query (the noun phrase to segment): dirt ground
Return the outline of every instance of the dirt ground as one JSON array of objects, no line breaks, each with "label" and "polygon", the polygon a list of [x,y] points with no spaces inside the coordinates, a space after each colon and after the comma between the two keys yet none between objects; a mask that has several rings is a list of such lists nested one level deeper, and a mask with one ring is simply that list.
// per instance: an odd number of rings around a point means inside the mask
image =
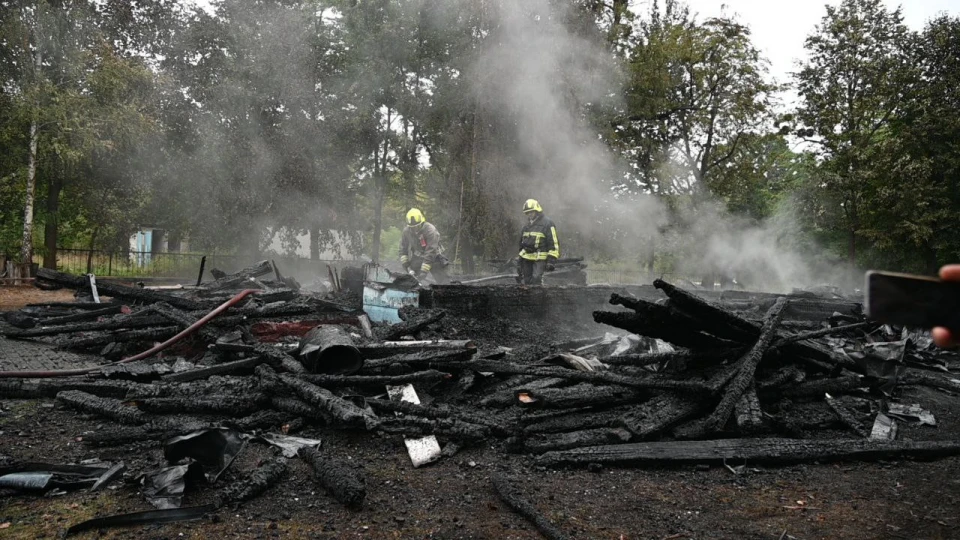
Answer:
[{"label": "dirt ground", "polygon": [[67,302],[74,300],[73,291],[68,290],[48,291],[44,291],[31,286],[6,286],[0,285],[0,311],[8,311],[18,309],[30,303],[49,302]]},{"label": "dirt ground", "polygon": [[[508,454],[499,444],[470,447],[423,469],[412,469],[401,438],[310,428],[296,435],[322,439],[324,451],[351,463],[365,479],[368,494],[362,510],[348,510],[321,490],[302,461],[291,458],[286,479],[257,499],[220,512],[204,521],[89,532],[78,538],[540,538],[538,531],[498,500],[489,482],[493,473],[508,473],[546,516],[572,538],[649,539],[916,539],[960,539],[960,457],[930,462],[831,463],[769,468],[748,463],[739,475],[724,466],[645,469],[549,470],[535,467],[531,457]],[[125,460],[130,471],[148,470],[162,464],[162,452],[156,444],[140,443],[107,449],[85,446],[81,437],[103,425],[102,420],[59,409],[51,400],[5,400],[0,403],[0,456],[68,464],[90,459]],[[96,494],[76,492],[50,498],[0,495],[0,538],[53,538],[73,524],[92,517],[150,509],[129,472],[125,479]],[[900,401],[923,404],[935,413],[939,427],[901,425],[900,438],[934,440],[960,439],[960,399],[928,388],[906,388]],[[273,449],[251,444],[224,479],[226,483],[275,454]],[[187,496],[184,507],[209,503],[212,488]]]}]

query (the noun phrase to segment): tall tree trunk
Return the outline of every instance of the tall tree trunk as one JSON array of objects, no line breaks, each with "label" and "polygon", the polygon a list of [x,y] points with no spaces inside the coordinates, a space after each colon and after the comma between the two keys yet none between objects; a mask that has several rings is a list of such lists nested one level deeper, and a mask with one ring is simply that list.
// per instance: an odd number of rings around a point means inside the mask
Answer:
[{"label": "tall tree trunk", "polygon": [[371,258],[374,264],[379,264],[381,244],[382,222],[382,213],[385,197],[387,184],[386,169],[387,159],[389,148],[389,131],[391,127],[391,112],[388,108],[386,122],[386,130],[384,133],[382,156],[379,156],[379,148],[375,156],[376,194],[373,239]]},{"label": "tall tree trunk", "polygon": [[[87,260],[86,265],[86,271],[88,274],[92,273],[92,260],[97,237],[101,226],[97,225],[94,230],[91,236],[90,241],[88,248]],[[108,275],[110,273],[108,270]]]},{"label": "tall tree trunk", "polygon": [[852,228],[849,230],[848,241],[848,260],[851,265],[855,265],[856,263],[857,248],[856,243],[856,230]]},{"label": "tall tree trunk", "polygon": [[23,233],[21,251],[21,262],[28,265],[33,263],[33,244],[32,237],[36,184],[37,152],[39,133],[38,119],[35,112],[30,127],[29,158],[28,165],[24,211]]},{"label": "tall tree trunk", "polygon": [[938,255],[937,249],[928,243],[924,249],[925,269],[927,274],[932,275],[937,275],[939,270]]},{"label": "tall tree trunk", "polygon": [[320,251],[319,244],[320,229],[318,225],[311,225],[309,232],[309,240],[310,260],[319,260]]},{"label": "tall tree trunk", "polygon": [[45,255],[43,265],[44,268],[53,269],[57,269],[57,250],[59,219],[59,198],[63,185],[62,177],[58,174],[52,174],[49,179],[48,186],[48,191],[46,203],[46,220],[44,224],[44,231]]}]

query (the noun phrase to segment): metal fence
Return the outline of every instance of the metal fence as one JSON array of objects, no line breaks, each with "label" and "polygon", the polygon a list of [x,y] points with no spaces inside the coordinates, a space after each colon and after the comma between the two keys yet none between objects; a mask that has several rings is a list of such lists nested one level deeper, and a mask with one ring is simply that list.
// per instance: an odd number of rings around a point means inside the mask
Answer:
[{"label": "metal fence", "polygon": [[[113,277],[174,278],[184,280],[197,278],[202,258],[206,256],[204,280],[210,279],[209,269],[216,268],[231,273],[255,263],[250,257],[230,254],[162,253],[131,251],[113,251],[59,248],[56,268],[63,272],[75,274],[93,273],[98,276]],[[282,274],[309,280],[314,276],[327,277],[327,264],[337,269],[347,266],[358,266],[364,264],[364,260],[315,260],[297,257],[265,257],[274,260]],[[595,268],[588,264],[586,271],[588,284],[635,284],[650,283],[654,277],[644,270],[625,268]],[[453,263],[448,270],[451,275],[462,275],[461,264]],[[492,274],[481,270],[477,275]]]}]

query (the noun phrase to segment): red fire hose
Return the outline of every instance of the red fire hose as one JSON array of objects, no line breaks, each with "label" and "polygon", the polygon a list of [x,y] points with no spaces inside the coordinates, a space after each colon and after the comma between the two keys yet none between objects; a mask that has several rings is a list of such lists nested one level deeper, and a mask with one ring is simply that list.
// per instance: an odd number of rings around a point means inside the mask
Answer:
[{"label": "red fire hose", "polygon": [[92,367],[66,370],[32,371],[0,371],[0,378],[48,378],[84,375],[98,370],[107,366],[131,362],[151,356],[169,347],[197,330],[224,311],[249,295],[260,291],[256,289],[245,289],[179,333],[164,342],[157,345],[146,351],[113,363],[105,364]]}]

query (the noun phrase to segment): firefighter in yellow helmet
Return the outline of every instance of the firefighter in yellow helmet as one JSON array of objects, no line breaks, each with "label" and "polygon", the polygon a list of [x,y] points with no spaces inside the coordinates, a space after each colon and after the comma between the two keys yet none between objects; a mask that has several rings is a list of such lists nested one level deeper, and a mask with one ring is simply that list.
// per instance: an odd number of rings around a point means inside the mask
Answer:
[{"label": "firefighter in yellow helmet", "polygon": [[422,212],[416,208],[411,208],[406,215],[406,225],[402,233],[399,253],[401,265],[405,271],[421,279],[430,273],[438,284],[445,284],[450,282],[445,268],[449,263],[443,255],[443,248],[440,241],[440,235],[435,226],[427,222]]},{"label": "firefighter in yellow helmet", "polygon": [[519,247],[519,281],[524,284],[531,284],[538,285],[542,284],[544,270],[555,263],[560,256],[560,247],[556,228],[553,222],[543,214],[543,209],[536,199],[528,199],[523,206],[523,212],[527,217],[528,223],[522,230]]}]

